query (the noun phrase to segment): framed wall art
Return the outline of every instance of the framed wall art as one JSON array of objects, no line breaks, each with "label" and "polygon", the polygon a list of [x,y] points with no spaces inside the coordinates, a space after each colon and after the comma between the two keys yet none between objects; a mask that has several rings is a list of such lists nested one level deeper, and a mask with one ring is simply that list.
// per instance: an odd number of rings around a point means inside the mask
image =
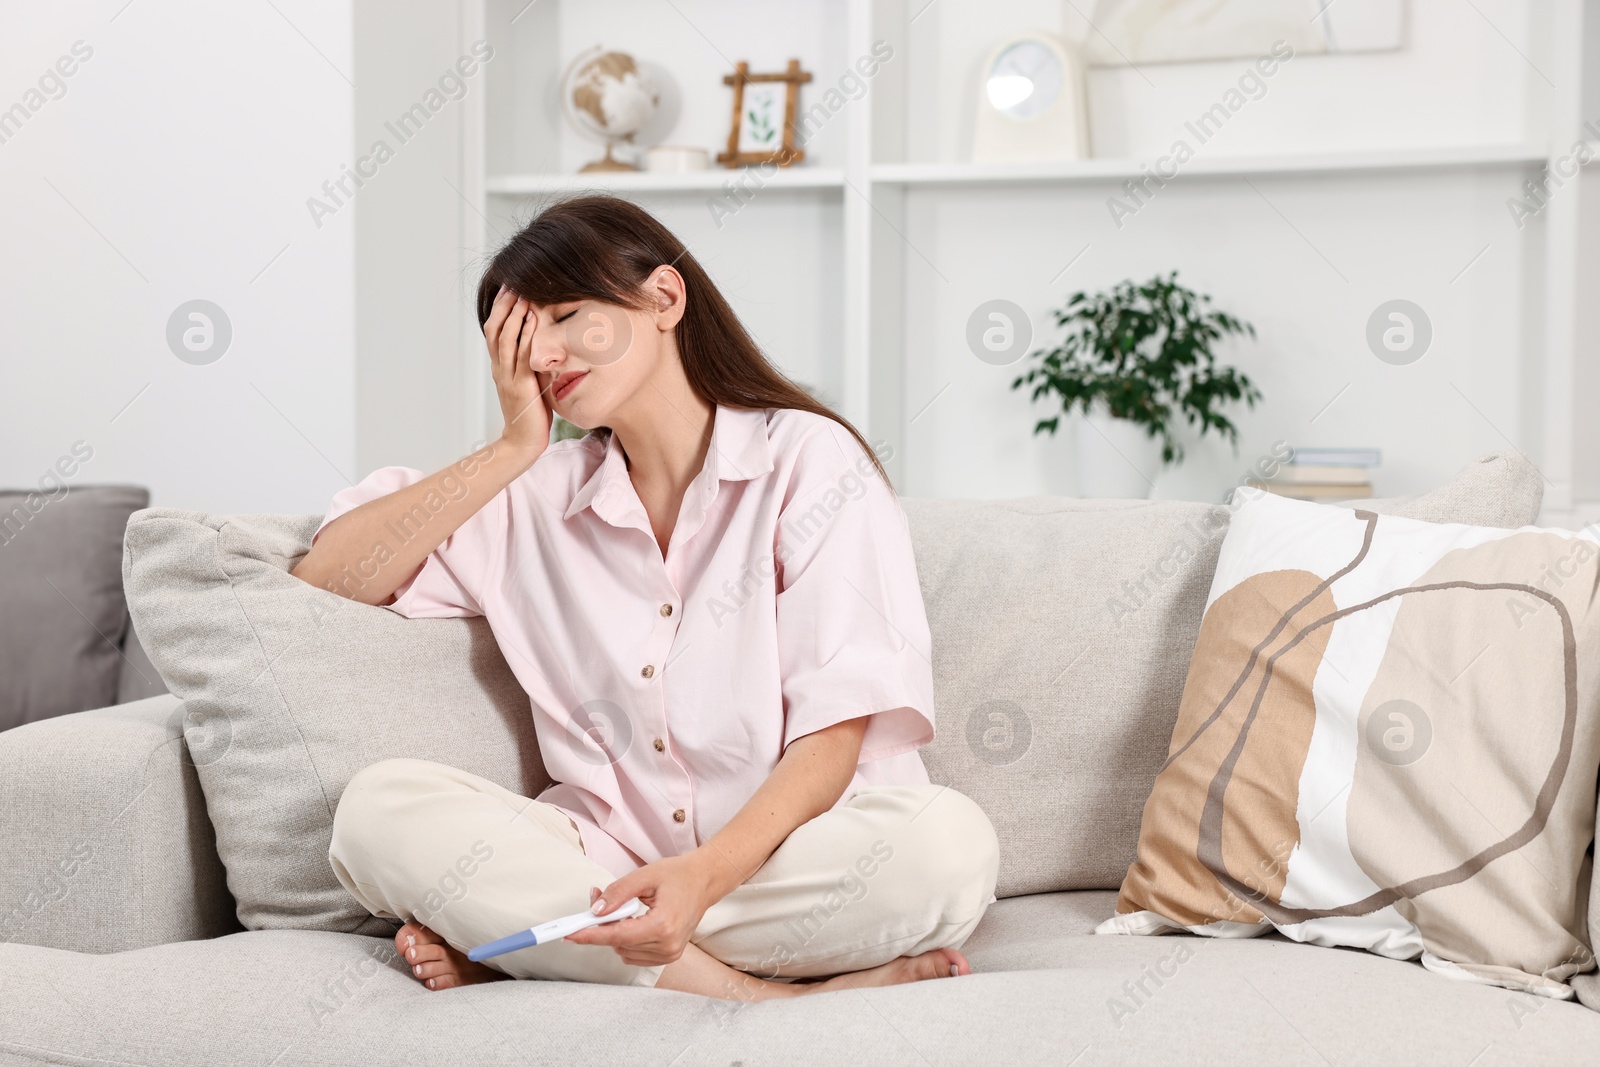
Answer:
[{"label": "framed wall art", "polygon": [[812,73],[801,70],[798,59],[790,59],[784,73],[750,73],[747,62],[739,61],[733,74],[724,76],[723,81],[733,89],[732,122],[726,151],[718,154],[717,162],[729,168],[772,162],[784,167],[802,161],[806,153],[794,144],[796,118],[798,114],[800,85],[812,80]]}]

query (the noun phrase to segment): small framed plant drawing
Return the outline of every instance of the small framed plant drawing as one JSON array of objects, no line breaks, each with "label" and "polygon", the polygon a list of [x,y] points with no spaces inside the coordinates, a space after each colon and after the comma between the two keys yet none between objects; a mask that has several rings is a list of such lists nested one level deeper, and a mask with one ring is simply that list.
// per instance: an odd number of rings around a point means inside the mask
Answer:
[{"label": "small framed plant drawing", "polygon": [[750,74],[747,62],[739,61],[734,74],[724,76],[723,81],[734,89],[731,128],[726,151],[718,154],[717,161],[729,168],[770,162],[785,166],[804,160],[804,150],[795,147],[794,141],[799,99],[799,85],[812,80],[812,74],[801,70],[798,59],[791,59],[783,73]]}]

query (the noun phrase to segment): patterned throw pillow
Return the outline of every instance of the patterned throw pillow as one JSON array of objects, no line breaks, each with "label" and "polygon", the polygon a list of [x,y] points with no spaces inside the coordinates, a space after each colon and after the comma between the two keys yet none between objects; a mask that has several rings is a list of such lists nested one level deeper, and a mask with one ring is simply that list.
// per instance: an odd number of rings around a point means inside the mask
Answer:
[{"label": "patterned throw pillow", "polygon": [[1275,929],[1300,942],[1362,948],[1450,975],[1557,997],[1572,996],[1565,979],[1594,965],[1585,912],[1600,752],[1600,543],[1593,531],[1511,530],[1428,523],[1245,491],[1222,548],[1166,761],[1144,809],[1137,858],[1123,882],[1115,914],[1098,932],[1145,934],[1181,929],[1212,936],[1252,936]]}]

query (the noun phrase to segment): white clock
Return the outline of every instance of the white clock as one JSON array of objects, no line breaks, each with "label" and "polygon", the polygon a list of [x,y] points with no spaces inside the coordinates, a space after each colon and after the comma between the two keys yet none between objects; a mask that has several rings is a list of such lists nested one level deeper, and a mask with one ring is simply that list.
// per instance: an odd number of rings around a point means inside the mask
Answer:
[{"label": "white clock", "polygon": [[1089,155],[1085,68],[1074,46],[1050,34],[1036,31],[1007,40],[991,51],[981,71],[973,144],[973,162],[1054,161],[1084,159]]}]

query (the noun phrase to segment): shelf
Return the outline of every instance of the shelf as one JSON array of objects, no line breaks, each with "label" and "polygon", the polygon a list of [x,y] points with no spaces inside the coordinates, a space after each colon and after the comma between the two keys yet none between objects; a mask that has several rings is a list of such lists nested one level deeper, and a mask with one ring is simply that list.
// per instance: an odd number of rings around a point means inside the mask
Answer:
[{"label": "shelf", "polygon": [[[1536,147],[1508,145],[1244,156],[1198,156],[1178,170],[1178,176],[1211,175],[1325,174],[1351,171],[1414,170],[1542,163],[1546,156]],[[841,168],[802,166],[778,169],[766,177],[753,168],[719,169],[681,173],[625,172],[574,174],[517,174],[488,177],[484,187],[490,195],[516,195],[592,190],[659,193],[693,193],[723,190],[729,181],[742,182],[745,188],[790,190],[843,188],[844,178]],[[987,164],[917,163],[875,164],[870,169],[874,183],[930,187],[1083,182],[1127,179],[1151,172],[1154,161],[1110,158],[1063,162]]]},{"label": "shelf", "polygon": [[[685,173],[611,172],[576,174],[535,173],[492,176],[485,181],[485,191],[491,195],[517,196],[593,190],[619,192],[682,194],[723,191],[729,182],[742,183],[742,188],[789,190],[840,189],[845,185],[842,168],[800,166],[777,169],[765,177],[755,168],[726,169],[721,167]],[[1178,170],[1178,176],[1211,175],[1325,174],[1352,171],[1411,170],[1510,165],[1535,165],[1546,158],[1537,147],[1507,145],[1241,156],[1198,156]],[[869,172],[874,183],[924,187],[942,187],[1085,182],[1126,179],[1152,172],[1154,160],[1103,159],[1062,162],[986,164],[936,163],[873,164]]]},{"label": "shelf", "polygon": [[[1105,285],[1153,263],[1214,280],[1240,308],[1266,308],[1287,336],[1329,352],[1362,351],[1359,312],[1378,297],[1419,296],[1454,328],[1460,366],[1479,375],[1446,390],[1452,436],[1401,425],[1390,438],[1413,453],[1414,468],[1440,468],[1462,440],[1497,439],[1471,407],[1490,388],[1514,392],[1501,400],[1520,444],[1541,458],[1549,512],[1580,524],[1600,518],[1596,492],[1574,505],[1569,486],[1595,486],[1600,468],[1583,435],[1578,385],[1586,383],[1578,225],[1592,230],[1593,192],[1572,181],[1524,228],[1508,221],[1503,202],[1584,139],[1595,152],[1600,126],[1583,126],[1579,6],[1565,0],[1524,37],[1541,70],[1530,68],[1482,18],[1460,24],[1427,4],[1398,52],[1295,60],[1293,92],[1274,84],[1270,115],[1257,104],[1204,143],[1182,118],[1212,116],[1225,87],[1203,63],[1162,67],[1161,93],[1145,94],[1136,75],[1096,78],[1100,113],[1124,127],[1101,157],[1072,162],[970,163],[970,80],[997,38],[1027,30],[1037,5],[933,5],[872,0],[830,0],[820,21],[808,5],[742,5],[716,44],[731,56],[795,56],[818,77],[800,99],[813,109],[829,88],[827,75],[890,43],[894,53],[847,106],[833,107],[807,162],[774,171],[563,173],[602,153],[564,122],[552,96],[575,47],[599,40],[646,49],[676,82],[678,126],[663,123],[640,138],[720,148],[728,128],[728,89],[708,74],[702,37],[675,6],[632,0],[468,1],[464,40],[484,37],[496,50],[481,90],[464,97],[467,195],[475,211],[459,210],[465,248],[490,248],[507,220],[520,220],[547,199],[594,190],[629,197],[697,240],[740,312],[872,439],[892,443],[891,477],[913,496],[1048,492],[1060,461],[1055,445],[1026,436],[1019,452],[960,448],[969,410],[982,420],[1015,417],[1020,397],[970,361],[959,329],[970,309],[1001,294],[1039,304],[1081,255],[1080,225],[1103,198],[1148,175],[1194,187],[1196,197],[1136,231],[1076,271],[1081,287]],[[1297,236],[1303,243],[1348,240],[1343,291],[1316,265],[1306,279],[1279,277],[1317,246],[1270,258],[1256,251]],[[462,328],[479,425],[493,431],[497,402],[481,352],[481,329],[468,306]],[[1290,377],[1278,395],[1317,413],[1336,389]],[[1386,389],[1399,371],[1353,359],[1350,388]],[[1248,180],[1283,206],[1224,212]],[[1179,137],[1195,152],[1169,179],[1157,167]],[[732,227],[714,204],[752,198],[764,201]],[[1527,106],[1484,109],[1484,85]],[[1368,426],[1345,398],[1333,406],[1335,421]],[[1389,255],[1387,241],[1434,250],[1438,256]],[[1423,390],[1442,364],[1429,363],[1404,380]],[[1509,349],[1529,368],[1524,380],[1494,354]],[[1039,215],[1037,199],[1060,201],[1065,213]],[[1193,467],[1182,484],[1200,487],[1212,473]],[[606,36],[620,19],[628,40]],[[786,323],[804,319],[804,341]],[[1600,178],[1599,158],[1584,173]]]},{"label": "shelf", "polygon": [[[1529,165],[1543,162],[1545,154],[1537,148],[1523,145],[1506,145],[1243,156],[1205,155],[1203,151],[1178,169],[1177,176],[1208,175],[1326,174],[1350,171],[1417,170],[1494,165]],[[923,187],[949,187],[1028,183],[1063,183],[1118,180],[1154,172],[1154,160],[1106,159],[1063,162],[984,164],[914,163],[875,164],[869,169],[873,183]]]},{"label": "shelf", "polygon": [[765,175],[757,168],[728,169],[717,167],[708,170],[677,173],[633,172],[612,172],[569,174],[518,174],[494,176],[486,179],[484,188],[488,194],[515,196],[562,192],[593,191],[649,193],[683,193],[722,192],[729,181],[744,190],[787,190],[842,189],[844,184],[843,169],[800,165],[788,168],[777,168]]}]

